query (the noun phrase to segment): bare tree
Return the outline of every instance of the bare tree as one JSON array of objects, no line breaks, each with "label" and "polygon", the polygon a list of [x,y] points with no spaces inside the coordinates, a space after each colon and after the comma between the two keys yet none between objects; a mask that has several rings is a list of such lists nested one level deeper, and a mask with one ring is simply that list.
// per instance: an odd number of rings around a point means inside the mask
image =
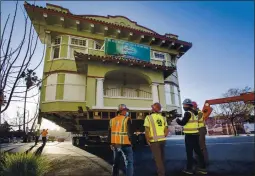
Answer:
[{"label": "bare tree", "polygon": [[[246,120],[250,117],[250,115],[254,109],[253,105],[249,104],[245,104],[244,102],[240,101],[238,102],[231,102],[218,105],[214,109],[214,114],[221,117],[226,118],[226,120],[231,122],[234,132],[235,135],[237,135],[237,132],[234,125],[234,122],[242,122]],[[233,88],[228,90],[227,92],[223,94],[223,97],[229,97],[238,96],[242,93],[252,92],[250,91],[253,90],[249,87],[245,87],[244,89]]]}]

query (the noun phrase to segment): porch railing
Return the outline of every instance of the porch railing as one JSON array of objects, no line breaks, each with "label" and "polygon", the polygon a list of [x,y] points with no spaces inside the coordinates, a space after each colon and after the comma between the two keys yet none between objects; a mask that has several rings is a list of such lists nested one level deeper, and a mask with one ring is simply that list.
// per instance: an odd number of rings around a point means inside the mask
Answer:
[{"label": "porch railing", "polygon": [[108,97],[119,97],[136,98],[141,98],[150,99],[152,98],[152,94],[153,93],[149,92],[143,90],[131,88],[112,88],[108,89],[104,89],[104,95]]}]

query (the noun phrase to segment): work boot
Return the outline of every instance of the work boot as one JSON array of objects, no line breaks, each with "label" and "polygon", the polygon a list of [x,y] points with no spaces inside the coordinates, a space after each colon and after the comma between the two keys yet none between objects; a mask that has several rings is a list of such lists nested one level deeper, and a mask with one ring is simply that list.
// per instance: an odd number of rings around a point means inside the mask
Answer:
[{"label": "work boot", "polygon": [[182,172],[186,174],[193,175],[193,173],[194,173],[192,169],[183,169]]},{"label": "work boot", "polygon": [[196,171],[197,173],[205,175],[207,174],[207,170],[202,168],[200,168],[198,167]]}]

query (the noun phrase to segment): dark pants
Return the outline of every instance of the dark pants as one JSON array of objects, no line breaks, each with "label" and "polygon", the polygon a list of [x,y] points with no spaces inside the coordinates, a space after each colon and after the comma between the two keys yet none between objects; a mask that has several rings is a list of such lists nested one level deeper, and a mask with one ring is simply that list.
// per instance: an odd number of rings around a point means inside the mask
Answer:
[{"label": "dark pants", "polygon": [[193,150],[198,157],[200,167],[204,169],[206,167],[205,164],[204,157],[201,150],[199,142],[199,137],[198,133],[197,135],[193,134],[195,135],[187,134],[189,135],[185,135],[185,142],[187,158],[187,169],[192,170],[193,166]]},{"label": "dark pants", "polygon": [[156,164],[158,176],[165,176],[165,152],[164,154],[165,148],[165,141],[162,141],[158,142],[152,142],[150,146],[151,148],[152,153]]},{"label": "dark pants", "polygon": [[201,127],[203,128],[199,128],[199,141],[200,147],[204,157],[205,162],[208,163],[208,154],[206,144],[206,136],[207,132],[206,127]]},{"label": "dark pants", "polygon": [[39,136],[36,136],[35,139],[35,144],[36,146],[39,140]]},{"label": "dark pants", "polygon": [[47,138],[46,137],[42,137],[43,145],[46,145]]},{"label": "dark pants", "polygon": [[126,176],[133,176],[133,151],[131,146],[124,146],[120,147],[115,147],[113,151],[113,161],[112,176],[119,176],[120,162],[120,157],[122,156],[124,160],[125,164],[126,172]]}]

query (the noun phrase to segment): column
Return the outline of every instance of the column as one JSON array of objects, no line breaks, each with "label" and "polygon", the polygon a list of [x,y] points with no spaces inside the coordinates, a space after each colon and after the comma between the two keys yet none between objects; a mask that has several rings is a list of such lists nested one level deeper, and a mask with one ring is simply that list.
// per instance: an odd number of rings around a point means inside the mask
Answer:
[{"label": "column", "polygon": [[158,88],[158,84],[154,83],[152,83],[152,93],[153,103],[159,102]]},{"label": "column", "polygon": [[96,93],[96,107],[99,108],[103,108],[104,106],[104,99],[103,84],[104,78],[96,78],[97,82]]}]

